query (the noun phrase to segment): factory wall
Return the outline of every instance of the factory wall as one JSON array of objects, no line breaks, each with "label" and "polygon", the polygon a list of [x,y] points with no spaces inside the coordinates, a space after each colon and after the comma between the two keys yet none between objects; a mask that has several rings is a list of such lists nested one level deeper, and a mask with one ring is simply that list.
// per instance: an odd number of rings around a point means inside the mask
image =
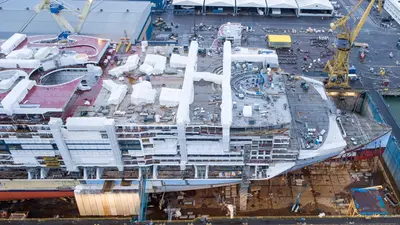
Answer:
[{"label": "factory wall", "polygon": [[153,28],[151,18],[151,14],[149,14],[145,23],[143,27],[137,40],[138,41],[150,40],[152,35]]},{"label": "factory wall", "polygon": [[[387,166],[388,167],[391,174],[395,181],[398,188],[400,188],[400,147],[397,141],[393,135],[389,139],[388,143],[385,150],[383,154],[383,157]],[[368,94],[366,98],[363,106],[367,106],[373,117],[375,121],[382,123],[384,121],[377,108],[374,104],[369,96]]]}]

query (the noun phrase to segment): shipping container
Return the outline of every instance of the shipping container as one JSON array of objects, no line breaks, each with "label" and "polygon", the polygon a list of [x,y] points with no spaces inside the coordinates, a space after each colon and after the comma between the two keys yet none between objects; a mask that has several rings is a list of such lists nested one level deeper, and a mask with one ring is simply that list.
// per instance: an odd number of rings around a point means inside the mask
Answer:
[{"label": "shipping container", "polygon": [[271,48],[291,48],[292,44],[291,37],[290,35],[269,35],[267,36],[268,40],[268,46]]}]

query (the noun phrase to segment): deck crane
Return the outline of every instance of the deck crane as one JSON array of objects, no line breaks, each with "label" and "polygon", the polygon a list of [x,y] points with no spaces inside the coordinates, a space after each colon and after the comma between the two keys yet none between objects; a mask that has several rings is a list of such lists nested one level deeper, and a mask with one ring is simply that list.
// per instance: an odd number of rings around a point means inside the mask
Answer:
[{"label": "deck crane", "polygon": [[[41,0],[39,4],[35,6],[35,11],[38,13],[44,10],[49,10],[51,14],[54,19],[64,31],[58,36],[62,38],[72,33],[79,33],[82,27],[83,23],[84,23],[92,5],[93,0],[87,0],[82,9],[75,9],[71,6],[65,2],[61,0]],[[71,13],[79,18],[79,22],[75,28],[62,16],[62,12],[67,12]]]},{"label": "deck crane", "polygon": [[[324,69],[325,72],[328,72],[329,78],[326,84],[326,88],[350,88],[348,75],[349,71],[349,57],[350,51],[358,35],[369,15],[371,10],[375,3],[375,0],[371,0],[369,4],[361,18],[355,28],[352,30],[349,29],[347,23],[350,18],[355,11],[359,8],[363,1],[364,0],[360,0],[350,12],[349,14],[330,24],[331,30],[342,29],[337,33],[336,51],[333,59],[329,60],[326,65]],[[378,0],[378,11],[381,12],[382,10],[382,0]]]}]

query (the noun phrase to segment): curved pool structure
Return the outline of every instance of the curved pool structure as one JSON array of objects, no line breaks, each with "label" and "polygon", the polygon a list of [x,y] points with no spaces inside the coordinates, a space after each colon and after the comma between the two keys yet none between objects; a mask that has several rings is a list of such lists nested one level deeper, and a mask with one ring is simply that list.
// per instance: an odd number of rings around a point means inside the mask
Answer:
[{"label": "curved pool structure", "polygon": [[39,83],[41,85],[58,85],[68,83],[79,78],[83,78],[88,72],[86,68],[61,68],[63,69],[59,69],[52,71],[40,78]]}]

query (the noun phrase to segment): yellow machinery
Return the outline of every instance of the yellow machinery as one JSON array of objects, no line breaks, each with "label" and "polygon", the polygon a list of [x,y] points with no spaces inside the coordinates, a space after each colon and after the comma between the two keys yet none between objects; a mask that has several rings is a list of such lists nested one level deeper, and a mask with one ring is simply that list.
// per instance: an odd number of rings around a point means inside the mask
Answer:
[{"label": "yellow machinery", "polygon": [[[369,15],[372,8],[376,0],[372,0],[369,4],[357,25],[352,31],[348,29],[347,23],[354,11],[358,9],[363,1],[364,0],[360,0],[355,6],[349,14],[330,24],[331,29],[334,30],[340,28],[340,30],[337,35],[336,51],[333,59],[328,61],[324,69],[325,72],[328,72],[329,78],[325,88],[350,88],[348,75],[349,69],[349,57],[350,51],[360,31]],[[382,6],[382,0],[378,0],[378,11],[381,12]]]},{"label": "yellow machinery", "polygon": [[127,53],[129,50],[131,46],[131,42],[129,38],[128,37],[127,31],[125,29],[124,31],[124,35],[125,37],[120,39],[120,41],[118,45],[117,44],[116,52],[119,53]]},{"label": "yellow machinery", "polygon": [[[81,10],[77,10],[72,6],[61,0],[41,0],[39,4],[35,6],[36,13],[38,13],[45,9],[50,11],[51,14],[54,19],[63,30],[64,31],[68,31],[72,33],[79,33],[81,28],[87,17],[93,2],[93,0],[87,0]],[[79,21],[75,28],[62,16],[62,12],[66,12],[71,13],[79,18]]]}]

